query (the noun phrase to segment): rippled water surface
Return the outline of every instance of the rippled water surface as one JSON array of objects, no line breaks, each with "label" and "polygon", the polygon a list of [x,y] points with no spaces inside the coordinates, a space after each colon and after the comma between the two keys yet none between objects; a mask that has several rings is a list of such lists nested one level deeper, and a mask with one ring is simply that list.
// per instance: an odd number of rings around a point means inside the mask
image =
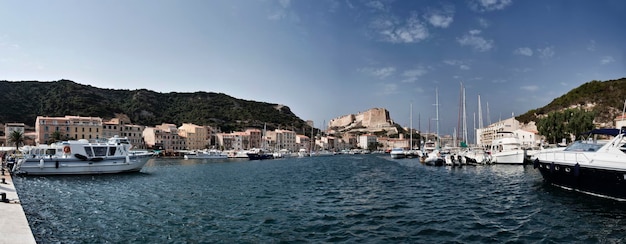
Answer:
[{"label": "rippled water surface", "polygon": [[626,204],[567,191],[544,184],[538,171],[531,167],[499,165],[460,168],[428,167],[412,159],[392,160],[382,155],[340,155],[336,156],[257,161],[152,159],[141,173],[120,175],[23,177],[14,177],[20,198],[36,240],[40,243],[100,243],[104,242],[161,243],[203,243],[332,242],[403,243],[478,242],[626,242]]}]

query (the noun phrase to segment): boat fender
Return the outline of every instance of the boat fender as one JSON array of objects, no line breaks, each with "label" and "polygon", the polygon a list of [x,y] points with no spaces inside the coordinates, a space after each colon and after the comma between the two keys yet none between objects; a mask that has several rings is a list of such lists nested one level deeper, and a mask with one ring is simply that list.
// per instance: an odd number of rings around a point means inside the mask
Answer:
[{"label": "boat fender", "polygon": [[40,169],[43,169],[44,165],[44,160],[42,159],[40,159],[39,164]]},{"label": "boat fender", "polygon": [[59,168],[59,161],[55,161],[55,168]]},{"label": "boat fender", "polygon": [[70,154],[71,152],[71,150],[69,146],[64,146],[63,151],[65,154]]},{"label": "boat fender", "polygon": [[576,163],[574,167],[574,176],[577,176],[575,177],[579,176],[580,172],[580,167],[579,163]]},{"label": "boat fender", "polygon": [[555,166],[554,162],[551,162],[550,167],[550,172],[553,173],[555,169]]},{"label": "boat fender", "polygon": [[536,169],[539,167],[539,160],[537,159],[536,158],[533,162],[533,168]]},{"label": "boat fender", "polygon": [[74,154],[75,157],[84,161],[86,161],[88,158],[86,156],[79,154]]},{"label": "boat fender", "polygon": [[130,163],[130,160],[129,155],[126,155],[126,163]]}]

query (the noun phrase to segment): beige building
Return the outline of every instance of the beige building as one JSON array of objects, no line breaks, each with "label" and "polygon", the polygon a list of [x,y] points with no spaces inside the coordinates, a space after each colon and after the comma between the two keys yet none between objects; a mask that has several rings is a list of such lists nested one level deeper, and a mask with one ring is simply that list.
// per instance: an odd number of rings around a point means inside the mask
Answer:
[{"label": "beige building", "polygon": [[307,151],[310,151],[311,147],[311,141],[309,137],[304,135],[296,135],[296,142],[298,149],[298,150],[303,148],[304,149]]},{"label": "beige building", "polygon": [[57,132],[61,134],[62,139],[75,139],[77,140],[82,139],[93,140],[102,138],[102,133],[103,123],[101,118],[97,117],[85,117],[75,116],[55,117],[39,116],[36,118],[35,129],[36,135],[35,142],[39,144],[48,144],[53,138],[53,133]]},{"label": "beige building", "polygon": [[248,144],[244,148],[248,149],[253,148],[261,148],[262,146],[262,131],[258,129],[249,128],[243,132],[249,136],[248,140],[249,140]]},{"label": "beige building", "polygon": [[[5,126],[1,126],[0,131],[3,135],[0,139],[0,145],[5,146],[14,146],[12,145],[8,145],[10,144],[9,139],[10,135],[15,131],[19,131],[23,136],[24,137],[26,137],[25,130],[25,124],[23,123],[7,123],[3,125]],[[26,145],[26,141],[25,139],[25,143]]]},{"label": "beige building", "polygon": [[390,150],[393,148],[404,148],[408,149],[410,147],[408,139],[400,138],[394,138],[380,137],[382,138],[377,138],[378,143],[382,144],[382,148],[386,150]]},{"label": "beige building", "polygon": [[128,138],[133,148],[138,149],[146,149],[146,147],[143,138],[143,133],[145,126],[131,124],[129,120],[118,118],[114,118],[110,120],[103,122],[102,137],[105,138],[110,138],[115,136],[124,137]]},{"label": "beige building", "polygon": [[194,124],[188,123],[183,123],[182,126],[178,127],[178,135],[185,141],[186,149],[189,150],[196,150],[205,149],[209,143],[209,137],[208,128],[204,126],[199,126]]},{"label": "beige building", "polygon": [[178,130],[175,124],[168,124],[164,123],[155,127],[145,127],[142,134],[147,148],[159,150],[163,150],[167,153],[173,153],[180,150],[186,149],[185,142],[178,134]]},{"label": "beige building", "polygon": [[217,142],[223,150],[237,150],[235,151],[251,149],[249,147],[250,141],[250,135],[244,132],[234,132],[230,133],[217,133]]},{"label": "beige building", "polygon": [[286,149],[292,152],[297,152],[299,149],[296,142],[296,134],[294,131],[286,130],[281,130],[277,129],[273,131],[268,131],[266,137],[269,143],[268,147],[277,150]]}]

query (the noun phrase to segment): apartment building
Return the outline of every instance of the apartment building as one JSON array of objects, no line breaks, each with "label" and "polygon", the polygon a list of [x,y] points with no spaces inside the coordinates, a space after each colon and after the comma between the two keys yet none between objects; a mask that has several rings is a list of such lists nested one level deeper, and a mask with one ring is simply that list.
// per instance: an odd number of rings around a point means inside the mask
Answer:
[{"label": "apartment building", "polygon": [[36,118],[35,129],[35,136],[36,134],[35,142],[39,144],[46,144],[52,141],[54,133],[59,133],[62,139],[75,139],[77,140],[82,139],[93,140],[102,138],[102,133],[103,123],[101,118],[97,117],[85,117],[75,116],[55,117],[39,116]]},{"label": "apartment building", "polygon": [[185,143],[187,150],[196,150],[205,149],[209,143],[209,131],[207,127],[203,126],[199,126],[194,124],[188,123],[183,123],[182,126],[178,127],[178,134]]},{"label": "apartment building", "polygon": [[275,129],[277,130],[267,132],[266,137],[269,143],[267,147],[277,149],[275,150],[286,149],[292,152],[297,152],[299,149],[296,142],[296,135],[295,131]]}]

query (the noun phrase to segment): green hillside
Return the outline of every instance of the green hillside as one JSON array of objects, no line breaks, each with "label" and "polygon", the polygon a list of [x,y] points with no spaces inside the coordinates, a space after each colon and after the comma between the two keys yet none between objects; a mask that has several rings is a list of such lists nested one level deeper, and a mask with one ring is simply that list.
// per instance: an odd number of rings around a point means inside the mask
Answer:
[{"label": "green hillside", "polygon": [[591,81],[586,83],[555,99],[544,107],[531,110],[526,113],[516,117],[520,122],[527,123],[531,121],[537,121],[537,118],[554,111],[560,111],[567,108],[576,107],[587,108],[596,112],[595,123],[611,123],[616,116],[621,115],[626,98],[626,77],[621,79],[605,81]]},{"label": "green hillside", "polygon": [[144,89],[138,90],[125,90],[103,89],[91,86],[79,84],[69,80],[60,80],[51,82],[25,81],[16,82],[0,81],[0,123],[15,122],[22,122],[28,125],[34,125],[37,116],[62,116],[69,115],[101,117],[106,120],[112,118],[119,114],[124,114],[130,118],[132,123],[149,126],[158,125],[162,123],[172,123],[180,126],[183,123],[193,123],[199,125],[209,125],[219,128],[225,132],[239,130],[249,127],[262,128],[266,123],[268,129],[281,128],[291,129],[300,133],[304,130],[310,132],[310,128],[303,120],[299,118],[286,106],[261,102],[238,99],[221,93],[204,92],[184,93],[160,93]]}]

